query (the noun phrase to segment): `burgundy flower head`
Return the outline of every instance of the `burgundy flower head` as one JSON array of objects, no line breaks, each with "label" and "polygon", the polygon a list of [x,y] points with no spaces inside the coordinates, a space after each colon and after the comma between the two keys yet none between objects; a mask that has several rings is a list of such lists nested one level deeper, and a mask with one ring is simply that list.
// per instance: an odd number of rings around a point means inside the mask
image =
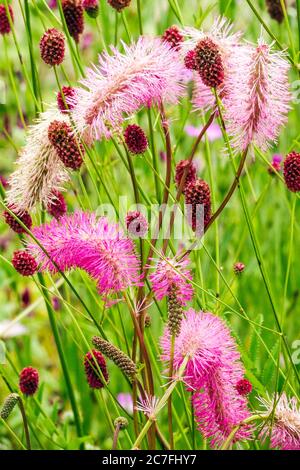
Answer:
[{"label": "burgundy flower head", "polygon": [[189,50],[185,56],[184,61],[184,63],[186,68],[190,70],[196,70],[196,63],[195,59],[196,53],[194,50]]},{"label": "burgundy flower head", "polygon": [[38,388],[39,380],[39,376],[38,372],[35,368],[29,367],[25,367],[21,372],[19,378],[19,385],[21,392],[25,395],[30,396],[35,394]]},{"label": "burgundy flower head", "polygon": [[178,26],[174,25],[173,26],[167,29],[162,36],[163,40],[169,43],[170,47],[176,49],[174,50],[179,50],[180,46],[184,39],[182,34]]},{"label": "burgundy flower head", "polygon": [[204,226],[208,225],[211,215],[211,201],[210,190],[209,185],[205,181],[198,178],[194,181],[192,181],[186,186],[185,191],[185,202],[188,206],[188,214],[191,219],[192,230],[197,231],[197,229],[201,221],[197,219],[199,219],[201,206],[203,206],[204,218]]},{"label": "burgundy flower head", "polygon": [[87,14],[92,18],[97,18],[97,17],[99,13],[99,7],[98,0],[83,0],[83,7]]},{"label": "burgundy flower head", "polygon": [[130,125],[125,129],[124,136],[127,147],[130,152],[134,154],[141,154],[145,152],[147,150],[148,146],[148,141],[146,136],[143,130],[140,126],[133,124],[134,125]]},{"label": "burgundy flower head", "polygon": [[284,14],[283,9],[281,4],[281,0],[266,0],[266,4],[268,12],[271,18],[277,21],[278,23],[282,23],[282,22],[284,18]]},{"label": "burgundy flower head", "polygon": [[47,208],[47,212],[56,219],[58,220],[63,216],[65,215],[67,211],[67,207],[63,194],[57,191],[52,195],[54,196],[50,203],[48,204]]},{"label": "burgundy flower head", "polygon": [[224,77],[224,67],[222,62],[222,58],[218,47],[211,39],[207,38],[199,41],[195,49],[195,61],[196,69],[199,73],[202,80],[205,85],[209,87],[214,88],[222,84]]},{"label": "burgundy flower head", "polygon": [[294,151],[288,154],[284,162],[284,179],[287,186],[290,191],[295,192],[300,192],[300,154]]},{"label": "burgundy flower head", "polygon": [[63,86],[61,92],[60,90],[57,94],[57,103],[59,110],[63,113],[65,113],[71,110],[74,106],[74,100],[76,93],[75,89],[69,86]]},{"label": "burgundy flower head", "polygon": [[[5,6],[1,4],[0,7],[0,33],[1,35],[8,34],[11,30],[9,19],[7,13]],[[14,18],[13,11],[10,5],[8,7],[12,23],[14,20]]]},{"label": "burgundy flower head", "polygon": [[240,395],[245,396],[251,393],[252,389],[252,384],[246,379],[241,379],[237,382],[236,387],[236,389],[239,394]]},{"label": "burgundy flower head", "polygon": [[75,42],[79,43],[79,36],[83,33],[84,27],[83,9],[82,0],[62,0],[62,7],[69,33],[74,38]]},{"label": "burgundy flower head", "polygon": [[17,272],[23,276],[30,276],[34,274],[37,270],[37,264],[33,256],[27,252],[25,251],[15,251],[13,255],[12,262],[13,265]]},{"label": "burgundy flower head", "polygon": [[279,154],[277,154],[273,155],[273,156],[271,165],[268,167],[268,171],[270,175],[275,175],[276,173],[281,171],[282,156]]},{"label": "burgundy flower head", "polygon": [[52,66],[61,64],[63,62],[65,53],[65,42],[63,33],[54,28],[47,30],[42,37],[40,41],[40,50],[41,56],[44,62],[49,65]]},{"label": "burgundy flower head", "polygon": [[94,348],[92,351],[87,353],[84,358],[84,366],[87,379],[89,386],[93,388],[99,389],[104,387],[103,380],[99,371],[99,367],[106,383],[108,382],[109,376],[107,370],[106,363],[105,359],[101,353]]},{"label": "burgundy flower head", "polygon": [[[30,229],[32,225],[32,220],[30,214],[26,211],[22,211],[22,212],[16,209],[14,205],[8,205],[8,207],[22,222],[28,229]],[[10,226],[11,229],[17,233],[21,234],[22,233],[27,233],[24,229],[14,217],[7,211],[5,211],[3,215],[6,223]]]},{"label": "burgundy flower head", "polygon": [[120,11],[125,8],[129,6],[131,2],[131,0],[108,0],[109,5],[113,8],[118,11]]},{"label": "burgundy flower head", "polygon": [[234,264],[234,270],[235,274],[239,275],[240,274],[244,271],[245,267],[245,264],[241,262],[238,262]]},{"label": "burgundy flower head", "polygon": [[78,170],[81,166],[83,162],[82,157],[84,149],[81,143],[78,143],[73,133],[71,127],[67,123],[60,121],[54,120],[50,125],[48,129],[48,136],[49,140],[56,150],[58,156],[67,168],[74,170]]},{"label": "burgundy flower head", "polygon": [[187,167],[188,169],[189,167],[188,172],[186,175],[185,182],[183,188],[183,194],[184,194],[186,186],[190,183],[195,181],[196,179],[196,168],[192,161],[190,164],[189,160],[182,160],[176,165],[175,176],[175,180],[177,188],[178,189],[179,189],[180,183],[183,175]]},{"label": "burgundy flower head", "polygon": [[127,229],[129,233],[132,237],[142,237],[147,233],[148,229],[148,224],[146,219],[142,213],[138,211],[129,211],[126,216],[126,223]]}]

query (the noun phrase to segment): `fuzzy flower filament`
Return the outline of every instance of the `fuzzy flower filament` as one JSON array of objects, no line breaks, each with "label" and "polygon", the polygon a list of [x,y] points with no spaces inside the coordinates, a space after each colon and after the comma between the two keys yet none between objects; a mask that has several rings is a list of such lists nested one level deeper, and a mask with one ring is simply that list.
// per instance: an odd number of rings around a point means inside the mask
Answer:
[{"label": "fuzzy flower filament", "polygon": [[[175,372],[179,369],[185,357],[188,357],[184,378],[189,390],[193,391],[192,398],[195,412],[195,416],[199,429],[204,436],[211,439],[211,445],[217,448],[226,440],[233,428],[250,416],[247,406],[247,399],[238,393],[236,386],[237,382],[243,378],[244,372],[236,346],[229,330],[222,320],[209,312],[196,312],[190,308],[182,320],[179,334],[175,337],[174,356],[173,363]],[[162,360],[169,362],[171,355],[172,340],[168,326],[161,339],[162,353]],[[250,437],[250,430],[246,427],[242,427],[236,435],[236,440],[242,440]]]},{"label": "fuzzy flower filament", "polygon": [[87,70],[87,78],[82,81],[83,86],[77,90],[77,101],[72,114],[78,131],[82,133],[87,132],[91,140],[111,137],[114,132],[118,132],[125,116],[130,116],[144,106],[149,106],[163,102],[176,103],[183,90],[181,79],[184,68],[179,59],[177,52],[172,50],[166,42],[162,42],[160,38],[151,38],[141,37],[137,42],[130,45],[122,44],[124,52],[120,52],[112,47],[112,56],[105,52],[99,57],[99,65]]},{"label": "fuzzy flower filament", "polygon": [[228,122],[227,129],[232,138],[233,146],[241,151],[245,150],[249,144],[253,143],[263,150],[266,150],[269,144],[276,141],[281,127],[285,124],[291,96],[289,91],[288,76],[289,65],[282,52],[272,52],[272,48],[260,38],[256,47],[242,46],[231,58],[231,73],[227,83],[226,94],[224,101],[225,107],[225,118]]},{"label": "fuzzy flower filament", "polygon": [[63,271],[79,268],[85,270],[97,283],[98,290],[101,295],[106,295],[125,290],[131,286],[140,285],[140,263],[136,255],[133,241],[126,237],[118,225],[109,223],[105,217],[97,218],[94,213],[76,212],[74,214],[61,217],[58,221],[54,219],[48,224],[33,228],[34,235],[44,247],[51,259],[34,243],[28,241],[28,251],[33,254],[40,265],[40,269],[56,272],[57,268],[52,261]]},{"label": "fuzzy flower filament", "polygon": [[151,282],[153,291],[157,300],[161,300],[165,297],[168,297],[172,292],[174,295],[174,290],[175,288],[177,302],[184,306],[193,298],[193,289],[189,281],[193,279],[190,271],[187,267],[189,263],[189,259],[185,259],[178,261],[175,256],[173,259],[169,258],[158,260],[153,273],[150,274],[149,279]]},{"label": "fuzzy flower filament", "polygon": [[274,415],[273,419],[268,421],[262,425],[262,429],[260,433],[260,437],[264,442],[270,435],[270,444],[272,449],[291,450],[300,450],[300,411],[297,405],[297,399],[294,397],[290,398],[283,392],[280,397],[276,397],[259,398],[260,402],[263,409],[267,415],[272,416],[273,413],[274,403],[276,403]]}]

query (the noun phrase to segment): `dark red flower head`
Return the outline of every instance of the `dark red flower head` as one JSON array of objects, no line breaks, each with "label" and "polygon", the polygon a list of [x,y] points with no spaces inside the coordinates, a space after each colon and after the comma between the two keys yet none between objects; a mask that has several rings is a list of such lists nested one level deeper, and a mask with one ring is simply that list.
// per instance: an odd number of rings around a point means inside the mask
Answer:
[{"label": "dark red flower head", "polygon": [[[1,35],[8,34],[11,30],[10,24],[5,5],[0,4],[0,33]],[[12,23],[14,20],[14,18],[13,11],[10,5],[8,7]]]},{"label": "dark red flower head", "polygon": [[282,23],[282,22],[284,18],[284,14],[283,9],[281,4],[281,0],[266,0],[266,4],[268,12],[271,18],[277,21],[278,23]]},{"label": "dark red flower head", "polygon": [[241,262],[238,262],[234,264],[234,270],[235,274],[239,275],[240,274],[244,271],[245,267],[245,264]]},{"label": "dark red flower head", "polygon": [[110,6],[115,9],[115,10],[120,11],[125,8],[129,6],[131,2],[131,0],[107,0]]},{"label": "dark red flower head", "polygon": [[[75,95],[76,95],[76,90],[73,88],[69,86],[63,86],[61,90],[57,94],[57,103],[58,107],[61,112],[65,113],[73,109],[74,105],[73,103]],[[70,99],[72,99],[72,103],[71,104]]]},{"label": "dark red flower head", "polygon": [[98,0],[83,0],[83,7],[87,14],[92,18],[97,18],[97,17],[99,13],[99,7]]},{"label": "dark red flower head", "polygon": [[186,175],[185,182],[183,188],[183,194],[184,194],[186,186],[191,182],[195,181],[196,179],[196,168],[192,161],[190,164],[189,160],[182,160],[176,165],[175,174],[175,181],[177,189],[179,189],[180,184],[182,177],[188,167],[188,171]]},{"label": "dark red flower head", "polygon": [[242,379],[238,381],[236,385],[236,389],[239,394],[240,395],[245,396],[251,393],[252,389],[252,384],[246,379]]},{"label": "dark red flower head", "polygon": [[185,202],[188,206],[188,215],[191,221],[192,229],[198,232],[198,230],[202,228],[201,226],[202,222],[200,219],[202,213],[201,209],[203,208],[204,224],[204,228],[208,223],[211,216],[211,201],[210,190],[209,185],[204,181],[199,178],[194,181],[192,181],[186,186],[185,191]]},{"label": "dark red flower head", "polygon": [[37,270],[38,267],[36,262],[33,256],[27,252],[25,251],[15,251],[13,255],[12,262],[13,265],[17,272],[23,276],[30,276],[34,274]]},{"label": "dark red flower head", "polygon": [[48,132],[48,137],[50,142],[54,147],[56,151],[58,156],[66,167],[74,170],[78,170],[81,166],[83,162],[82,157],[84,149],[81,143],[78,143],[71,128],[67,123],[55,120],[49,125]]},{"label": "dark red flower head", "polygon": [[[17,210],[15,206],[11,204],[7,206],[21,221],[28,229],[30,229],[32,225],[32,220],[30,214],[26,211],[21,211]],[[19,222],[13,217],[9,211],[4,211],[3,215],[6,223],[9,225],[12,230],[19,234],[23,233],[27,233],[26,232]]]},{"label": "dark red flower head", "polygon": [[47,212],[56,219],[58,220],[63,216],[65,215],[67,211],[67,207],[63,194],[58,191],[53,192],[54,196],[54,197],[51,202],[47,205]]},{"label": "dark red flower head", "polygon": [[142,237],[147,233],[148,229],[148,224],[146,219],[142,213],[138,211],[129,211],[126,216],[126,224],[129,234],[135,237]]},{"label": "dark red flower head", "polygon": [[286,156],[284,163],[284,179],[287,186],[290,191],[295,192],[300,192],[300,154],[294,151]]},{"label": "dark red flower head", "polygon": [[40,41],[40,50],[41,56],[44,62],[49,65],[52,66],[58,65],[62,63],[64,59],[65,51],[65,41],[63,33],[54,28],[47,30],[42,37]]},{"label": "dark red flower head", "polygon": [[92,352],[87,353],[84,358],[84,366],[87,379],[88,383],[91,388],[97,388],[95,389],[103,388],[104,386],[103,380],[99,371],[99,367],[101,371],[106,383],[108,382],[109,378],[105,359],[101,353],[93,348]]},{"label": "dark red flower head", "polygon": [[24,308],[27,307],[30,303],[31,298],[30,291],[28,288],[25,288],[21,296],[22,304]]},{"label": "dark red flower head", "polygon": [[84,28],[84,24],[83,9],[82,0],[62,0],[62,7],[69,33],[74,38],[75,42],[79,43],[79,35],[83,33]]},{"label": "dark red flower head", "polygon": [[134,125],[128,125],[126,129],[125,128],[124,136],[127,147],[130,152],[134,154],[141,154],[145,152],[147,150],[148,146],[148,141],[146,136],[142,128],[137,125],[133,124]]},{"label": "dark red flower head", "polygon": [[185,54],[184,63],[186,68],[190,70],[196,70],[197,68],[195,60],[196,52],[193,50],[189,50],[191,51],[188,51],[186,55]]},{"label": "dark red flower head", "polygon": [[25,395],[29,396],[34,395],[38,388],[39,380],[39,376],[38,372],[35,368],[29,367],[25,367],[21,372],[19,378],[19,387],[22,393]]},{"label": "dark red flower head", "polygon": [[172,49],[179,50],[182,42],[183,42],[184,38],[178,27],[179,26],[174,25],[173,26],[167,29],[162,36],[162,39],[167,42],[168,42]]},{"label": "dark red flower head", "polygon": [[195,49],[195,61],[196,69],[199,73],[203,83],[209,87],[213,87],[214,88],[222,84],[224,77],[224,69],[221,55],[217,45],[209,38],[204,39],[199,41]]}]

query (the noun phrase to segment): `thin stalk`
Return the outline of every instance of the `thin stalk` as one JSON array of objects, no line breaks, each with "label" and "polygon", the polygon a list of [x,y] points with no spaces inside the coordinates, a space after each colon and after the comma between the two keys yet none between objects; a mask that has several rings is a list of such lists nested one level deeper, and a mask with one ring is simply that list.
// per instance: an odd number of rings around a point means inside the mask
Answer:
[{"label": "thin stalk", "polygon": [[[168,404],[168,426],[169,430],[170,448],[172,451],[174,448],[174,441],[173,428],[172,407],[172,394],[170,394],[167,404]],[[169,380],[171,381],[173,377],[174,352],[175,346],[175,336],[174,333],[171,337],[171,349],[170,353],[169,376]]]},{"label": "thin stalk", "polygon": [[176,377],[169,386],[166,391],[162,397],[158,402],[155,407],[148,416],[148,419],[135,442],[132,449],[135,450],[139,448],[139,446],[147,432],[150,428],[155,422],[159,413],[167,402],[169,397],[172,393],[178,383],[182,378],[184,374],[187,363],[189,359],[187,355],[183,360],[183,361],[179,369]]},{"label": "thin stalk", "polygon": [[44,279],[42,274],[38,272],[38,277],[44,297],[49,320],[55,342],[61,365],[70,401],[74,416],[75,425],[78,437],[82,437],[83,435],[82,427],[79,412],[76,401],[71,380],[69,373],[68,367],[63,350],[55,317],[55,313],[53,310],[51,302],[49,298]]},{"label": "thin stalk", "polygon": [[26,442],[27,450],[31,450],[30,434],[29,433],[28,423],[26,414],[23,401],[21,397],[20,397],[18,401],[18,404],[21,412],[24,428]]},{"label": "thin stalk", "polygon": [[139,29],[140,35],[143,35],[142,17],[141,7],[141,3],[140,0],[137,0],[137,7],[138,17]]}]

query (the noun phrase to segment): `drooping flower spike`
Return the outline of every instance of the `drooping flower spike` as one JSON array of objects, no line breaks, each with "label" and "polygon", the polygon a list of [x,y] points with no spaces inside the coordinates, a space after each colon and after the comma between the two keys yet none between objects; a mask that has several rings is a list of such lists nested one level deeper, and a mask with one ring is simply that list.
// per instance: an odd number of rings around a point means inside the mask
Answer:
[{"label": "drooping flower spike", "polygon": [[[175,338],[174,357],[173,367],[175,371],[179,369],[185,357],[188,357],[184,380],[189,389],[193,391],[192,397],[195,413],[195,417],[200,431],[207,438],[211,438],[211,445],[218,448],[226,439],[233,428],[250,415],[247,406],[247,399],[237,391],[236,384],[244,377],[244,370],[240,360],[240,355],[228,328],[221,319],[209,312],[196,312],[190,308],[186,313],[186,317],[182,320],[179,335]],[[172,343],[171,334],[167,326],[161,339],[162,355],[162,361],[170,362]],[[236,435],[236,440],[242,440],[250,437],[250,429],[245,427],[240,429]]]},{"label": "drooping flower spike", "polygon": [[17,168],[12,174],[9,180],[10,189],[7,192],[7,199],[8,203],[16,206],[20,211],[31,210],[41,203],[46,207],[51,203],[54,197],[55,191],[61,191],[64,185],[69,179],[68,173],[63,163],[59,158],[55,149],[50,142],[48,136],[48,129],[50,124],[55,120],[60,122],[69,123],[69,117],[55,109],[49,109],[40,115],[39,119],[30,128],[27,137],[27,141],[25,146],[21,151],[17,163]]},{"label": "drooping flower spike", "polygon": [[137,42],[130,45],[122,44],[124,51],[123,53],[112,47],[112,56],[105,52],[99,56],[99,65],[87,70],[87,78],[82,81],[82,86],[77,93],[77,103],[73,111],[73,118],[80,133],[88,131],[91,139],[109,138],[114,132],[118,132],[125,117],[131,115],[143,106],[150,106],[161,102],[176,103],[183,91],[182,79],[185,68],[179,59],[178,53],[170,48],[168,44],[159,38],[141,37]]},{"label": "drooping flower spike", "polygon": [[[290,398],[283,392],[279,398],[274,397],[260,398],[259,399],[263,409],[270,417],[266,424],[264,421],[260,434],[260,438],[264,441],[270,436],[270,444],[272,449],[291,450],[300,450],[300,410],[295,397]],[[273,416],[274,402],[275,404],[275,410],[273,419],[270,418]]]},{"label": "drooping flower spike", "polygon": [[94,213],[76,212],[74,214],[61,217],[58,221],[54,219],[48,224],[44,224],[33,229],[34,234],[49,255],[51,260],[39,246],[32,242],[28,242],[28,249],[40,265],[41,270],[57,271],[55,264],[63,271],[78,268],[85,270],[97,283],[98,290],[101,295],[106,295],[124,290],[131,286],[141,285],[139,270],[140,263],[136,255],[133,241],[126,237],[118,225],[109,223],[105,217],[97,218]]},{"label": "drooping flower spike", "polygon": [[289,91],[288,76],[289,65],[282,51],[272,51],[272,45],[268,45],[261,36],[256,46],[243,46],[248,50],[247,54],[241,49],[231,56],[230,63],[231,72],[228,78],[226,86],[226,93],[224,101],[225,109],[225,117],[227,130],[232,139],[233,146],[238,150],[242,151],[246,149],[249,144],[253,143],[263,150],[267,149],[270,143],[276,142],[281,128],[287,120],[287,114],[290,108],[291,95]]},{"label": "drooping flower spike", "polygon": [[168,258],[156,260],[156,266],[154,267],[155,271],[149,275],[149,279],[151,282],[153,291],[157,300],[162,300],[163,298],[168,296],[176,290],[176,299],[180,304],[185,306],[193,297],[193,288],[189,281],[193,279],[190,270],[186,268],[189,264],[189,259],[186,258],[179,261],[175,258]]}]

